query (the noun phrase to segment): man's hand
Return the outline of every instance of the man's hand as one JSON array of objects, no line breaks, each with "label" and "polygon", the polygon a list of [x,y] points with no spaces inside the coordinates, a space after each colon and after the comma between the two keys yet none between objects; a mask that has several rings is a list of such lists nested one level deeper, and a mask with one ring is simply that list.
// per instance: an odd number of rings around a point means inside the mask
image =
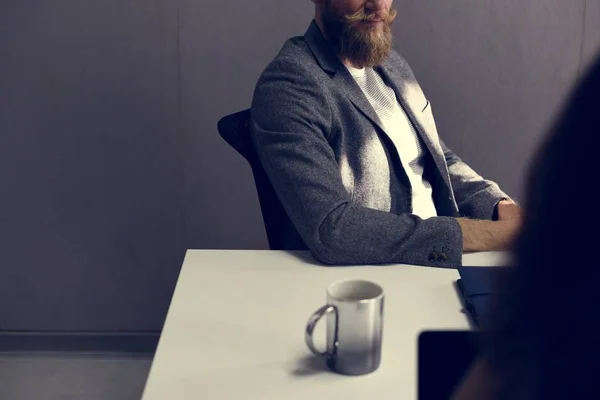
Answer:
[{"label": "man's hand", "polygon": [[522,211],[520,207],[515,202],[508,200],[501,200],[497,205],[497,213],[499,221],[505,220],[516,219],[521,220],[522,216]]}]

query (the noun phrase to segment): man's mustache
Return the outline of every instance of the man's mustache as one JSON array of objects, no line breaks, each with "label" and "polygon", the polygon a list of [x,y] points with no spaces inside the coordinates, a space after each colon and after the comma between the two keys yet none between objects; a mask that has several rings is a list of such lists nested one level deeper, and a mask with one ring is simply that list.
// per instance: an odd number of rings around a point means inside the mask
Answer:
[{"label": "man's mustache", "polygon": [[397,11],[394,9],[392,9],[388,12],[384,10],[370,13],[366,13],[364,8],[362,8],[353,14],[344,16],[346,22],[371,21],[377,21],[381,20],[387,24],[391,24],[397,15]]}]

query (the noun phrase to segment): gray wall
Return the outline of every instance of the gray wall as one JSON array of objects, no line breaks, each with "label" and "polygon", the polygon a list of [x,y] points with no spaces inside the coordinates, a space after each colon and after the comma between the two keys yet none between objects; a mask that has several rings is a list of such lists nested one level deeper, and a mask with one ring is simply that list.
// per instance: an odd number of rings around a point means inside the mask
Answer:
[{"label": "gray wall", "polygon": [[584,0],[585,13],[583,27],[582,29],[583,33],[582,60],[582,67],[588,67],[590,62],[597,55],[600,47],[600,0]]},{"label": "gray wall", "polygon": [[14,0],[0,4],[0,223],[0,329],[89,330],[117,329],[126,330],[160,329],[185,250],[183,204],[183,143],[179,97],[177,42],[177,9],[165,0],[102,0],[20,1]]},{"label": "gray wall", "polygon": [[308,0],[294,1],[260,0],[245,1],[237,0],[219,0],[219,7],[224,13],[207,12],[206,4],[196,0],[181,0],[181,39],[184,127],[186,142],[186,212],[190,248],[268,248],[251,171],[246,162],[220,138],[216,129],[217,121],[223,116],[249,107],[254,86],[261,72],[277,53],[287,38],[304,33],[314,13],[314,4]]},{"label": "gray wall", "polygon": [[[62,0],[54,2],[5,0],[0,3],[0,298],[0,329],[160,329],[185,248],[267,248],[265,235],[251,172],[245,161],[220,139],[215,126],[221,116],[249,107],[256,79],[287,38],[304,33],[314,12],[311,1],[224,0],[208,5],[204,1],[130,0]],[[600,0],[509,0],[397,1],[396,47],[407,57],[433,105],[441,135],[454,150],[483,175],[499,182],[508,193],[519,198],[524,168],[543,131],[579,70],[588,64],[600,43]]]}]

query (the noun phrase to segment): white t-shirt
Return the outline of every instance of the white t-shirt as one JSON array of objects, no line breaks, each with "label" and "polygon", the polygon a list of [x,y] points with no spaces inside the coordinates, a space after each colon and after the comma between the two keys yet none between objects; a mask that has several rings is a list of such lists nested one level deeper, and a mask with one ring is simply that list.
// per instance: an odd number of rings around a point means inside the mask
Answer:
[{"label": "white t-shirt", "polygon": [[355,80],[376,112],[385,130],[397,149],[402,164],[408,176],[412,190],[412,213],[424,219],[437,216],[437,211],[432,196],[432,188],[429,182],[423,177],[426,149],[408,116],[396,97],[394,90],[386,84],[378,73],[372,68],[357,69],[346,65],[348,70]]}]

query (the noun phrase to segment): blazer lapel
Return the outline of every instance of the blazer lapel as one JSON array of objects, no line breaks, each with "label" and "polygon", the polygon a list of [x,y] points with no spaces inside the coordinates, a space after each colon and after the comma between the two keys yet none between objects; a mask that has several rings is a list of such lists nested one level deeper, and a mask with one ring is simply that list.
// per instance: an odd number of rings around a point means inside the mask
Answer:
[{"label": "blazer lapel", "polygon": [[415,80],[410,80],[398,79],[397,77],[401,75],[401,71],[395,71],[396,67],[391,65],[388,58],[378,70],[383,75],[384,79],[393,89],[398,99],[430,153],[447,186],[451,191],[451,184],[449,178],[448,168],[442,148],[438,141],[433,138],[438,136],[430,134],[430,130],[436,130],[433,120],[426,118],[423,112],[429,105],[427,101]]},{"label": "blazer lapel", "polygon": [[346,95],[359,111],[364,114],[367,118],[383,132],[386,133],[383,125],[372,106],[348,70],[344,67],[337,71],[332,80],[340,87],[342,87]]},{"label": "blazer lapel", "polygon": [[348,70],[334,53],[331,47],[322,34],[315,21],[313,20],[305,35],[305,39],[317,61],[323,70],[331,74],[334,82],[342,88],[349,99],[357,108],[362,113],[375,125],[385,132],[382,124],[375,111],[354,79]]}]

